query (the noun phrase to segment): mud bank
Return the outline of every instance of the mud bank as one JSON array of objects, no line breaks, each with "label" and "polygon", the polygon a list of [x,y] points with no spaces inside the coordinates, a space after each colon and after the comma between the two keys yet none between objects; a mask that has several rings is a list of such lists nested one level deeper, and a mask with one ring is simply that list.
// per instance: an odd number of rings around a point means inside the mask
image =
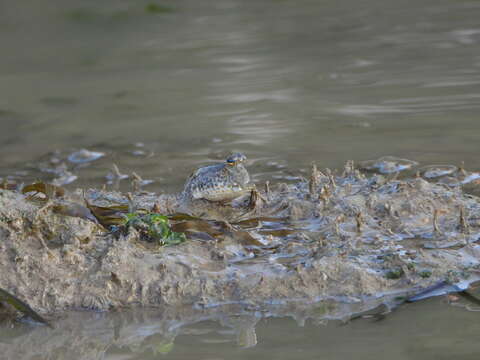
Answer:
[{"label": "mud bank", "polygon": [[[100,205],[128,204],[137,208],[154,209],[162,213],[187,213],[201,219],[174,220],[173,227],[179,231],[185,231],[188,239],[184,244],[167,247],[153,247],[141,241],[135,229],[116,237],[88,219],[55,213],[54,207],[37,205],[18,192],[0,189],[0,287],[26,301],[37,311],[46,314],[72,309],[107,310],[136,305],[147,306],[171,306],[194,305],[205,308],[221,304],[240,303],[256,308],[292,303],[305,304],[328,300],[353,303],[386,297],[412,295],[440,282],[450,283],[469,282],[478,278],[480,259],[480,198],[464,193],[460,185],[429,182],[419,176],[401,179],[378,175],[366,176],[348,164],[342,176],[313,169],[311,178],[292,185],[281,184],[267,187],[250,198],[240,199],[231,205],[218,205],[200,200],[188,203],[175,196],[139,192],[127,198],[124,194],[93,190],[86,192],[87,201]],[[65,195],[71,203],[79,201],[79,192]],[[217,231],[215,235],[204,230],[206,225]]]}]

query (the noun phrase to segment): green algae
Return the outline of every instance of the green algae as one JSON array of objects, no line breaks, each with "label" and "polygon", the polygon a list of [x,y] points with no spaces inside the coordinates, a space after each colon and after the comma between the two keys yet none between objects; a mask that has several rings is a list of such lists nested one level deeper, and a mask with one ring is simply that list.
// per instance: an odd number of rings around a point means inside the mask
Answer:
[{"label": "green algae", "polygon": [[424,278],[428,278],[432,276],[432,272],[427,270],[423,271],[422,270],[419,274],[420,277]]},{"label": "green algae", "polygon": [[150,3],[145,6],[145,11],[150,14],[154,14],[169,13],[173,11],[173,8],[167,6],[154,3]]},{"label": "green algae", "polygon": [[401,278],[404,274],[404,273],[403,269],[395,269],[388,271],[385,275],[385,277],[388,279],[397,279]]},{"label": "green algae", "polygon": [[160,344],[154,349],[154,354],[157,355],[165,355],[169,353],[173,350],[174,346],[174,342],[170,342],[172,343]]},{"label": "green algae", "polygon": [[138,213],[128,213],[126,216],[126,221],[124,225],[126,229],[132,228],[132,227],[140,233],[140,238],[149,242],[154,242],[162,246],[178,245],[186,241],[185,233],[175,232],[171,229],[168,217],[157,213],[148,213],[144,214]]}]

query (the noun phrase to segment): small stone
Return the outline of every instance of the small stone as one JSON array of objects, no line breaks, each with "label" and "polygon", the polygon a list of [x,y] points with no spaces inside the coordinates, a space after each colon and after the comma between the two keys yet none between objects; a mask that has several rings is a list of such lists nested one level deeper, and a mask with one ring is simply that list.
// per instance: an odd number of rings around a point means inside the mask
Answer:
[{"label": "small stone", "polygon": [[418,163],[414,161],[406,159],[399,158],[391,156],[386,156],[380,158],[376,160],[370,160],[361,162],[360,165],[362,169],[373,171],[377,171],[383,174],[390,174],[410,169],[418,165]]},{"label": "small stone", "polygon": [[73,153],[68,156],[68,160],[73,163],[77,163],[78,164],[91,162],[96,160],[106,155],[105,154],[105,153],[100,152],[90,151],[86,149],[82,149],[78,151]]}]

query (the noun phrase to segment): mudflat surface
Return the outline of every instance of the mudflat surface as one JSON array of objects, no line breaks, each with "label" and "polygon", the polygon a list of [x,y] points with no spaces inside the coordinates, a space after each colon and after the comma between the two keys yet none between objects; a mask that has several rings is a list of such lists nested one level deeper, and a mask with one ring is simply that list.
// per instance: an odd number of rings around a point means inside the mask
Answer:
[{"label": "mudflat surface", "polygon": [[[227,204],[198,200],[186,200],[182,197],[141,192],[127,196],[118,192],[88,191],[84,200],[104,206],[126,204],[135,209],[152,209],[168,215],[183,213],[192,217],[172,221],[172,229],[183,229],[189,240],[175,247],[146,244],[135,229],[115,235],[89,220],[90,216],[66,216],[57,206],[72,207],[81,191],[35,204],[31,198],[18,192],[0,190],[2,276],[0,287],[24,299],[37,310],[48,313],[71,309],[111,310],[126,306],[175,306],[186,305],[211,306],[227,303],[244,303],[262,308],[278,303],[297,302],[307,304],[325,300],[336,300],[348,303],[397,296],[410,296],[438,283],[456,284],[476,280],[479,267],[479,227],[480,203],[477,197],[464,194],[459,186],[427,181],[419,176],[398,180],[397,176],[365,175],[348,162],[342,175],[333,175],[329,169],[324,173],[314,168],[309,180],[290,185],[283,184],[259,192],[254,203],[249,196]],[[462,181],[475,177],[460,168],[449,180]],[[390,159],[379,163],[399,166]]]}]

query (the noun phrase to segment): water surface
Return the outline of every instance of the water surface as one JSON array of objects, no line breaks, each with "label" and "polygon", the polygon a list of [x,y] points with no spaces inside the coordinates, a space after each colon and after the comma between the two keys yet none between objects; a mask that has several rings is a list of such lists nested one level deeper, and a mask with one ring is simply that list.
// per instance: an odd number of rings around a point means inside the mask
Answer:
[{"label": "water surface", "polygon": [[[258,314],[216,309],[198,314],[180,315],[168,311],[156,310],[138,310],[116,313],[72,313],[66,318],[57,320],[55,330],[44,327],[31,329],[31,325],[18,325],[11,329],[0,328],[0,346],[3,356],[13,359],[65,359],[142,360],[163,358],[170,359],[197,359],[201,360],[222,359],[309,359],[316,358],[339,359],[369,359],[388,356],[391,360],[434,359],[477,359],[479,350],[477,339],[479,329],[478,312],[465,311],[465,305],[471,310],[480,311],[478,305],[464,304],[459,306],[448,305],[445,299],[435,298],[420,303],[405,305],[384,317],[361,318],[354,320],[322,320],[321,310],[315,317],[292,316],[286,313],[284,317],[269,317],[268,312],[263,319]],[[248,336],[255,341],[246,342]]]}]

